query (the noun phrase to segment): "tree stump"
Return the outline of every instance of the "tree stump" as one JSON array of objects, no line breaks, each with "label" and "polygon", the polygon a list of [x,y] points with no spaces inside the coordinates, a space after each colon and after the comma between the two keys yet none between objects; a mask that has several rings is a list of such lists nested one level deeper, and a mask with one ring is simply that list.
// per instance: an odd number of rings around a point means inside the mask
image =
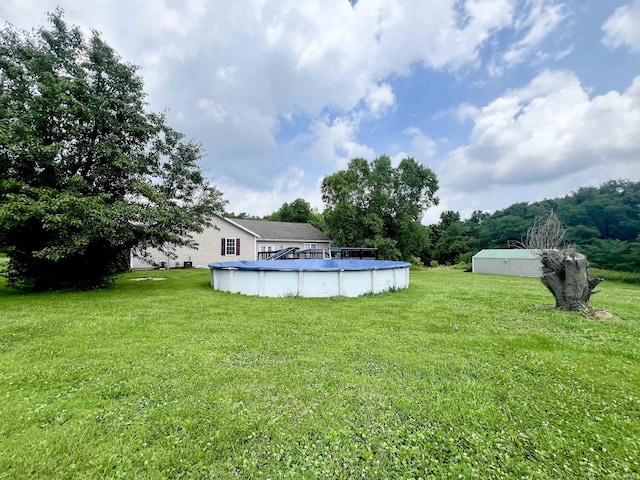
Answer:
[{"label": "tree stump", "polygon": [[556,308],[569,311],[585,311],[588,307],[588,302],[596,286],[603,280],[590,277],[588,271],[588,262],[584,255],[574,251],[552,250],[546,250],[541,253],[542,271],[542,282],[553,295],[556,301]]}]

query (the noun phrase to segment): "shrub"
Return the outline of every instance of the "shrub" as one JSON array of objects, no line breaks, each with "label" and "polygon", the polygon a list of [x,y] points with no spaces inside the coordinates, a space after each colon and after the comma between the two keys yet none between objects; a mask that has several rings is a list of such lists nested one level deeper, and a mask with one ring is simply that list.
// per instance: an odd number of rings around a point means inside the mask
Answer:
[{"label": "shrub", "polygon": [[625,272],[621,271],[605,270],[603,269],[589,268],[590,274],[596,277],[602,278],[607,281],[620,282],[632,284],[640,284],[640,273]]},{"label": "shrub", "polygon": [[463,263],[469,265],[471,264],[471,262],[473,254],[472,252],[466,252],[468,253],[460,254],[456,257],[455,262],[457,264]]},{"label": "shrub", "polygon": [[460,262],[453,266],[453,269],[458,270],[470,270],[471,268],[471,267],[470,263]]},{"label": "shrub", "polygon": [[411,263],[411,267],[423,268],[425,266],[421,259],[419,257],[413,256],[411,258],[410,256],[409,262]]}]

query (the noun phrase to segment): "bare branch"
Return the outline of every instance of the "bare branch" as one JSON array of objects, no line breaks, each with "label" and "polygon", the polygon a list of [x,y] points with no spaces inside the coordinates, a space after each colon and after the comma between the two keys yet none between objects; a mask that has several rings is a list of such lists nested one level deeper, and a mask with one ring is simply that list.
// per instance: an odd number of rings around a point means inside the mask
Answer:
[{"label": "bare branch", "polygon": [[541,214],[536,217],[533,224],[527,231],[521,243],[522,248],[542,251],[553,250],[558,250],[568,254],[576,252],[574,246],[565,239],[566,230],[558,219],[555,212],[551,211],[547,214]]}]

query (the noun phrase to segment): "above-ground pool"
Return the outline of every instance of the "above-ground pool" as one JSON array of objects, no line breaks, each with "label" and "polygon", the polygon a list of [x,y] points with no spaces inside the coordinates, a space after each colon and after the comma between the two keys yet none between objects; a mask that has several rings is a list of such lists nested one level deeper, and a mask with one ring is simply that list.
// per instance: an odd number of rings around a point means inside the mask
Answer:
[{"label": "above-ground pool", "polygon": [[319,259],[307,259],[305,260],[275,260],[222,262],[210,264],[211,274],[211,285],[213,289],[222,291],[269,297],[297,296],[306,297],[328,297],[337,296],[354,297],[370,293],[380,293],[394,289],[403,289],[409,287],[409,263],[403,262],[372,260],[338,259],[325,260]]}]

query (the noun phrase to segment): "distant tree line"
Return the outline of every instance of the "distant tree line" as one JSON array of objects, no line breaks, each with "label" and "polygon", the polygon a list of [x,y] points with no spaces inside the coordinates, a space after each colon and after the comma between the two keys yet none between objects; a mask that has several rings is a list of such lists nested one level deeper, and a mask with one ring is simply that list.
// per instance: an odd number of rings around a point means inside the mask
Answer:
[{"label": "distant tree line", "polygon": [[430,258],[442,264],[469,263],[472,255],[484,248],[507,248],[510,242],[519,241],[538,215],[552,210],[566,228],[566,238],[585,254],[593,265],[601,268],[624,271],[640,272],[640,183],[626,180],[613,180],[596,187],[583,187],[564,197],[532,203],[520,202],[492,214],[479,211],[473,212],[469,219],[462,221],[458,212],[448,211],[442,213],[438,224],[429,226]]},{"label": "distant tree line", "polygon": [[[411,159],[406,159],[394,169],[388,157],[382,156],[370,162],[355,158],[346,169],[323,178],[322,189],[326,209],[320,213],[301,197],[261,219],[310,223],[327,233],[337,246],[377,246],[382,258],[410,261],[414,263],[450,265],[470,262],[473,255],[484,248],[508,248],[511,243],[520,241],[538,215],[553,211],[566,229],[566,238],[597,267],[619,271],[640,272],[640,182],[613,180],[596,187],[583,187],[566,196],[533,203],[520,202],[493,213],[475,211],[463,221],[459,212],[444,211],[437,224],[426,226],[421,224],[422,215],[427,208],[437,203],[437,180],[432,171]],[[239,218],[257,218],[244,213],[228,215]]]}]

